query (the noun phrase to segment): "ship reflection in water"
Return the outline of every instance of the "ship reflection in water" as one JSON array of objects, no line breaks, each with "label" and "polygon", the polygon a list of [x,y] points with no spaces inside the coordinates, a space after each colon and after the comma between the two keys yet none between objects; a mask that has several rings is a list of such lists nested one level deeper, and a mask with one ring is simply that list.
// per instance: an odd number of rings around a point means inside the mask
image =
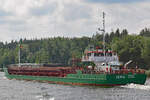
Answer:
[{"label": "ship reflection in water", "polygon": [[3,72],[0,72],[0,100],[150,100],[150,80],[148,79],[145,84],[147,85],[141,85],[131,84],[123,86],[116,87],[110,88],[104,88],[88,86],[81,87],[81,86],[62,85],[54,84],[43,83],[32,81],[19,81],[14,79],[10,80],[9,80],[5,77]]}]

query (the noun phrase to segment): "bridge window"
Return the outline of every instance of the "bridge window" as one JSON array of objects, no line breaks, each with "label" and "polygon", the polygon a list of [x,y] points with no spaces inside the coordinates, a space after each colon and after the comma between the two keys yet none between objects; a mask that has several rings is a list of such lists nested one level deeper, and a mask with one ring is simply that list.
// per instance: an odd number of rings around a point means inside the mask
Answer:
[{"label": "bridge window", "polygon": [[104,54],[102,53],[94,53],[94,56],[104,56]]},{"label": "bridge window", "polygon": [[100,56],[104,56],[104,53],[100,53]]},{"label": "bridge window", "polygon": [[112,56],[112,53],[108,53],[105,55],[109,56]]},{"label": "bridge window", "polygon": [[91,53],[88,53],[87,56],[91,56]]}]

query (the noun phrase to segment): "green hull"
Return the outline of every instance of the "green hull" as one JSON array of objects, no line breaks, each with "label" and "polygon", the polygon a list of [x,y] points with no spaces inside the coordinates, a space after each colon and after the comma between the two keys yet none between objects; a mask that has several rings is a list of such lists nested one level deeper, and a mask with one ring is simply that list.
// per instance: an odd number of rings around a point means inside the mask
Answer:
[{"label": "green hull", "polygon": [[86,85],[103,86],[114,86],[123,85],[131,83],[140,84],[144,84],[146,80],[146,75],[144,74],[135,74],[137,73],[133,74],[132,73],[126,74],[83,74],[79,72],[80,73],[74,74],[69,74],[65,77],[53,77],[41,76],[37,76],[21,75],[12,75],[7,72],[7,68],[4,68],[5,74],[6,77],[10,79],[14,79],[29,80],[44,81],[52,83],[64,84],[81,85]]}]

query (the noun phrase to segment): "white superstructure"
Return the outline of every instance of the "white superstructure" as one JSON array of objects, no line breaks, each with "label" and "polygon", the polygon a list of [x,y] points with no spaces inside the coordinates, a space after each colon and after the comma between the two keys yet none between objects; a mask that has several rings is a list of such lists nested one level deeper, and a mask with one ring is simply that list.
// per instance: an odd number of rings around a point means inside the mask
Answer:
[{"label": "white superstructure", "polygon": [[[100,50],[97,46],[96,50],[93,49],[85,51],[84,56],[82,56],[82,62],[94,62],[96,66],[97,69],[100,70],[106,71],[110,71],[110,68],[112,68],[112,70],[119,70],[117,66],[120,66],[121,64],[119,61],[119,59],[116,53],[110,50],[105,50],[104,52],[101,48]],[[105,57],[104,55],[105,53]]]},{"label": "white superstructure", "polygon": [[82,61],[91,61],[95,63],[100,63],[105,62],[109,63],[108,62],[116,61],[114,62],[118,61],[118,57],[117,54],[109,50],[107,51],[105,51],[105,57],[104,55],[104,51],[101,49],[95,49],[97,50],[93,50],[85,51],[84,57],[83,55],[82,57]]},{"label": "white superstructure", "polygon": [[108,72],[110,72],[110,70],[119,70],[119,67],[117,67],[121,65],[121,63],[119,61],[118,57],[116,53],[110,50],[106,50],[105,43],[105,14],[103,11],[103,29],[98,28],[99,31],[102,31],[103,37],[103,47],[102,49],[98,47],[97,46],[95,51],[93,47],[90,47],[90,49],[86,50],[83,57],[82,56],[82,61],[85,62],[94,62],[94,65],[95,63],[97,69],[100,70]]}]

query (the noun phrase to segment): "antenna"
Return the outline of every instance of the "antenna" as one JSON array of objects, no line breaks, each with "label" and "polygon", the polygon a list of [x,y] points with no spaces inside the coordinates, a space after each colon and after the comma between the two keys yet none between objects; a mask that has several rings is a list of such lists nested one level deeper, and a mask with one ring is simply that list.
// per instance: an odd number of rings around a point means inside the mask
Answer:
[{"label": "antenna", "polygon": [[103,12],[103,29],[98,28],[99,31],[102,31],[103,37],[103,50],[104,54],[103,52],[104,56],[104,61],[106,61],[105,52],[105,12]]}]

